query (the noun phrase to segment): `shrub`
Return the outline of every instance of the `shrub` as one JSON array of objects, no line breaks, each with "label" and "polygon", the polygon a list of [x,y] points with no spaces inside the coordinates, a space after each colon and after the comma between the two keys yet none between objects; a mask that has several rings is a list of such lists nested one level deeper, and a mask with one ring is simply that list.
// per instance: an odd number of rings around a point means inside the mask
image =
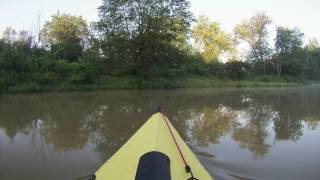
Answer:
[{"label": "shrub", "polygon": [[215,76],[215,77],[224,78],[226,76],[225,65],[221,63],[217,62],[213,62],[208,64],[209,70],[209,74]]},{"label": "shrub", "polygon": [[229,61],[231,62],[227,62],[225,65],[226,72],[228,77],[232,79],[241,79],[246,76],[246,75],[248,71],[249,65],[247,63],[239,61]]},{"label": "shrub", "polygon": [[68,78],[71,83],[76,83],[74,84],[81,83],[93,83],[97,80],[99,73],[98,67],[93,64],[85,61],[80,61],[78,62],[74,62],[70,64],[70,66],[71,72],[69,77]]}]

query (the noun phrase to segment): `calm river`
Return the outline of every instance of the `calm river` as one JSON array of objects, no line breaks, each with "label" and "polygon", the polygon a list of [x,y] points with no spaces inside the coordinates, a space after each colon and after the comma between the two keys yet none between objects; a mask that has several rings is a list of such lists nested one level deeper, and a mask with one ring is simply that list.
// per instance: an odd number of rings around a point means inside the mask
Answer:
[{"label": "calm river", "polygon": [[158,105],[165,106],[169,118],[183,137],[211,174],[219,179],[263,179],[268,180],[297,179],[320,180],[320,86],[281,88],[240,88],[206,89],[162,90],[87,92],[0,95],[0,179],[7,180],[55,180],[74,179],[92,173],[114,153],[152,114]]}]

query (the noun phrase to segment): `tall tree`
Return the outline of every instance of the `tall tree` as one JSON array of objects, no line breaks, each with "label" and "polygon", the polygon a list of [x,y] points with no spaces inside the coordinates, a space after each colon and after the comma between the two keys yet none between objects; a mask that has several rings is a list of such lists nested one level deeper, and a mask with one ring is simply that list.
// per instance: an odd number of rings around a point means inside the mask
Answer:
[{"label": "tall tree", "polygon": [[7,27],[4,31],[2,36],[2,40],[3,39],[5,43],[9,43],[11,44],[15,42],[16,41],[16,37],[17,33],[16,30],[11,27]]},{"label": "tall tree", "polygon": [[22,45],[26,45],[24,46],[31,48],[33,44],[34,37],[33,36],[30,32],[23,30],[19,32],[17,41]]},{"label": "tall tree", "polygon": [[196,24],[193,28],[192,31],[192,35],[195,41],[195,44],[197,48],[201,53],[203,57],[206,62],[214,61],[218,61],[218,60],[222,53],[227,52],[231,52],[233,48],[233,42],[231,36],[227,33],[222,30],[218,22],[210,22],[209,18],[205,16],[200,16]]},{"label": "tall tree", "polygon": [[305,73],[307,78],[313,80],[319,80],[320,78],[320,44],[318,40],[314,38],[310,40],[309,40],[308,44],[305,47],[305,51],[306,51],[308,56],[307,61],[308,59],[308,67],[306,73]]},{"label": "tall tree", "polygon": [[298,28],[291,29],[284,27],[278,27],[275,41],[275,46],[277,53],[288,54],[292,53],[293,52],[302,47],[303,41],[302,39],[304,35]]},{"label": "tall tree", "polygon": [[101,49],[103,50],[104,56],[110,64],[114,63],[115,61],[120,62],[125,59],[132,64],[144,75],[148,73],[153,64],[171,64],[178,58],[174,58],[176,53],[173,49],[180,48],[187,40],[187,34],[189,30],[192,19],[192,16],[189,10],[190,3],[186,0],[182,0],[178,1],[174,0],[141,0],[137,1],[125,0],[121,1],[111,0],[104,0],[102,4],[99,8],[99,15],[100,19],[97,24],[97,28],[101,42]]},{"label": "tall tree", "polygon": [[276,59],[277,69],[277,73],[279,77],[281,76],[282,66],[282,62],[284,59],[288,59],[288,56],[290,59],[290,55],[297,51],[297,50],[302,48],[303,41],[302,37],[303,39],[304,34],[297,28],[291,29],[284,27],[278,27],[276,33],[275,43],[275,47],[277,54]]},{"label": "tall tree", "polygon": [[52,52],[54,53],[57,58],[60,58],[73,61],[78,59],[82,53],[83,48],[84,44],[83,43],[88,34],[88,27],[86,21],[80,16],[75,16],[68,14],[62,13],[62,14],[58,12],[57,14],[53,15],[51,21],[47,21],[44,26],[41,32],[43,41],[42,45],[46,45],[51,48]]},{"label": "tall tree", "polygon": [[13,44],[18,43],[20,44],[18,45],[24,45],[28,47],[31,47],[33,42],[33,35],[29,32],[25,30],[20,31],[16,31],[16,30],[10,27],[7,27],[4,31],[2,37],[2,38],[5,43],[13,45]]},{"label": "tall tree", "polygon": [[310,39],[306,46],[306,49],[311,50],[309,51],[320,50],[320,43],[318,39],[314,38],[313,38],[311,39]]},{"label": "tall tree", "polygon": [[242,23],[238,25],[234,28],[234,32],[237,38],[245,42],[249,45],[250,49],[249,57],[258,62],[262,62],[263,63],[264,75],[266,72],[266,61],[267,59],[270,55],[271,48],[269,47],[268,38],[268,27],[272,22],[271,18],[264,13],[257,13],[256,15],[252,17],[248,20],[243,21]]}]

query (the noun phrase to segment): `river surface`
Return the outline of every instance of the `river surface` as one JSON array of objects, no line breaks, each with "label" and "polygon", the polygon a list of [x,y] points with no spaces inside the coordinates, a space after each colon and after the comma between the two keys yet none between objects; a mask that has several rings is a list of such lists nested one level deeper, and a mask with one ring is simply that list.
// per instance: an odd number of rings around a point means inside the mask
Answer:
[{"label": "river surface", "polygon": [[0,95],[0,179],[7,180],[63,180],[79,178],[93,172],[113,154],[154,112],[158,105],[165,106],[169,118],[209,172],[218,179],[263,179],[268,180],[297,179],[320,180],[320,86],[310,86],[308,87],[282,88],[232,88],[210,89],[156,90],[127,91],[81,92]]}]

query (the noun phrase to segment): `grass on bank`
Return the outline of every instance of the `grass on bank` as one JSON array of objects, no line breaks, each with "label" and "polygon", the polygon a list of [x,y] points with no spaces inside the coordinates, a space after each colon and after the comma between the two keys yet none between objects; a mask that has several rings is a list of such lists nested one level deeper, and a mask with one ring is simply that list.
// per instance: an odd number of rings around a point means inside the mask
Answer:
[{"label": "grass on bank", "polygon": [[210,88],[233,87],[279,87],[298,86],[304,84],[301,82],[289,82],[285,80],[271,81],[267,81],[262,79],[246,80],[239,80],[221,79],[206,77],[196,77],[166,78],[154,78],[146,79],[139,77],[130,77],[105,77],[101,78],[96,82],[92,84],[74,84],[65,82],[57,85],[42,85],[38,83],[30,82],[20,83],[17,85],[9,87],[5,92],[6,93],[38,92],[55,91],[89,91],[94,90],[129,89],[164,89],[187,88]]}]

